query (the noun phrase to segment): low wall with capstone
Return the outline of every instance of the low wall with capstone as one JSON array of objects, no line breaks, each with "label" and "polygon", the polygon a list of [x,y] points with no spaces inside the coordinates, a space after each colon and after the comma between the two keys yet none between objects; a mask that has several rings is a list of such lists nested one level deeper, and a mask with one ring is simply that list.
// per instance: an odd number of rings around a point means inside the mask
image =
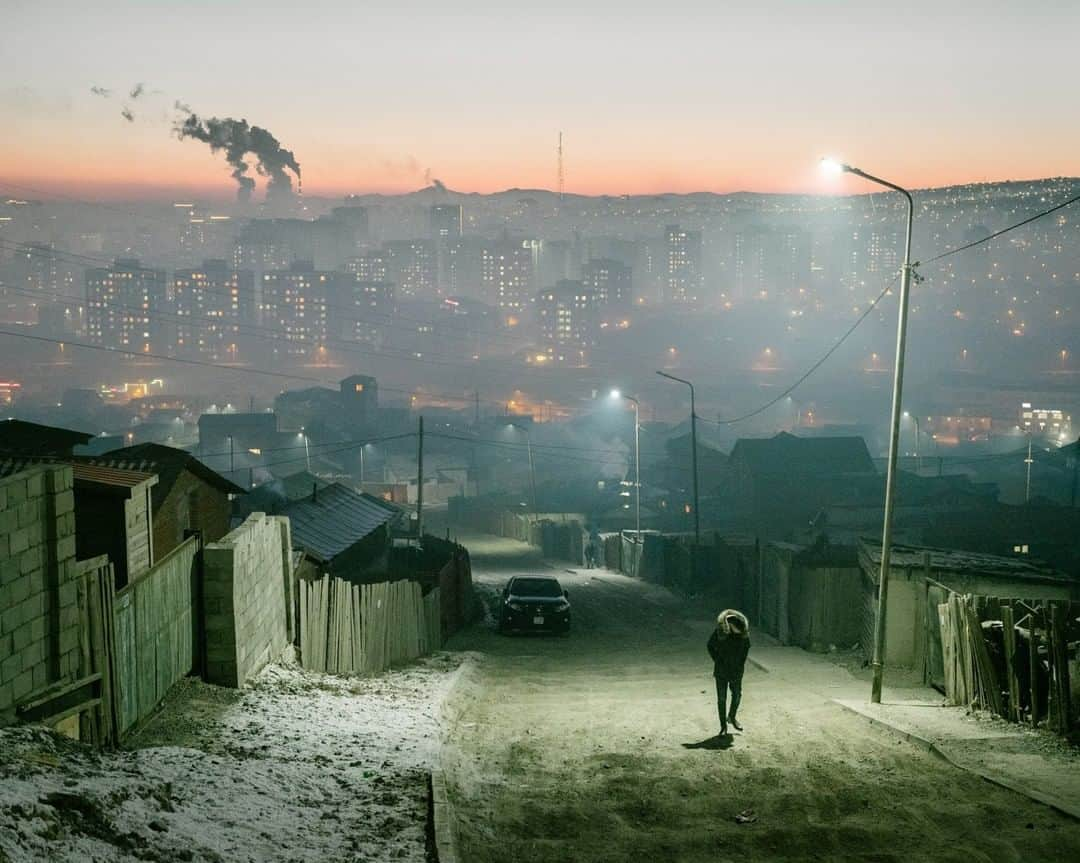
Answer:
[{"label": "low wall with capstone", "polygon": [[292,574],[288,551],[289,531],[281,525],[286,519],[253,512],[243,523],[220,540],[205,547],[203,588],[206,628],[206,674],[208,682],[238,688],[271,661],[279,657],[287,647],[291,604]]}]

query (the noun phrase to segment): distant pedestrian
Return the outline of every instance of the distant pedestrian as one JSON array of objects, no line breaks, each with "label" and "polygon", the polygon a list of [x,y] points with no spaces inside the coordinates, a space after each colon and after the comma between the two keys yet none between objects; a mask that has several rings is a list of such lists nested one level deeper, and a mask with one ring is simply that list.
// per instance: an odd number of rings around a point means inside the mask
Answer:
[{"label": "distant pedestrian", "polygon": [[[708,652],[713,660],[718,710],[721,728],[721,736],[726,735],[728,722],[740,732],[742,727],[737,720],[737,712],[741,701],[743,672],[750,647],[748,620],[744,614],[734,609],[726,609],[718,615],[716,627],[710,637],[707,646]],[[731,691],[730,707],[726,705],[728,687]]]}]

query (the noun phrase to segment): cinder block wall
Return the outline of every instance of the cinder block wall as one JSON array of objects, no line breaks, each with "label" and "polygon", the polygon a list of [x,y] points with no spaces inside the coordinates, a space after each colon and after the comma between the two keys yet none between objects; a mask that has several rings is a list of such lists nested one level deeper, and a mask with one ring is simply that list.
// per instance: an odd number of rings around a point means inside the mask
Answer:
[{"label": "cinder block wall", "polygon": [[55,682],[75,679],[80,662],[77,574],[75,555],[75,521],[71,466],[35,468],[0,480],[0,725],[13,720],[16,707]]},{"label": "cinder block wall", "polygon": [[204,593],[206,608],[207,680],[220,685],[238,687],[270,661],[281,655],[288,643],[287,586],[291,580],[290,559],[283,551],[283,543],[289,539],[279,520],[261,513],[252,513],[243,524],[215,543],[208,544],[204,550]]}]

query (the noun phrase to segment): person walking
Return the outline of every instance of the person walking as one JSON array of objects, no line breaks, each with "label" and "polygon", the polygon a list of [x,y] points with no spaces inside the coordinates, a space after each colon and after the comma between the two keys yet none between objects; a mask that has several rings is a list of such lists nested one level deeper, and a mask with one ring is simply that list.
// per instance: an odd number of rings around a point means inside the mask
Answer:
[{"label": "person walking", "polygon": [[[714,664],[713,674],[716,686],[717,704],[721,728],[720,735],[726,736],[729,722],[738,732],[743,730],[737,719],[737,712],[741,701],[743,672],[750,647],[748,618],[736,609],[725,609],[717,616],[717,624],[708,641],[707,648]],[[731,692],[730,707],[726,706],[728,688]]]}]

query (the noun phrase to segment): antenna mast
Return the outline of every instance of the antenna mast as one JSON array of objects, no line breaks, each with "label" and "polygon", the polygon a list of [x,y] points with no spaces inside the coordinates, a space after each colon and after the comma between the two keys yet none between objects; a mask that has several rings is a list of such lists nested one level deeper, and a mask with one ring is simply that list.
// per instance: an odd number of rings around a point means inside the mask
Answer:
[{"label": "antenna mast", "polygon": [[557,168],[558,194],[560,203],[562,203],[564,191],[564,173],[563,144],[562,142],[563,134],[561,130],[558,135],[557,158]]}]

